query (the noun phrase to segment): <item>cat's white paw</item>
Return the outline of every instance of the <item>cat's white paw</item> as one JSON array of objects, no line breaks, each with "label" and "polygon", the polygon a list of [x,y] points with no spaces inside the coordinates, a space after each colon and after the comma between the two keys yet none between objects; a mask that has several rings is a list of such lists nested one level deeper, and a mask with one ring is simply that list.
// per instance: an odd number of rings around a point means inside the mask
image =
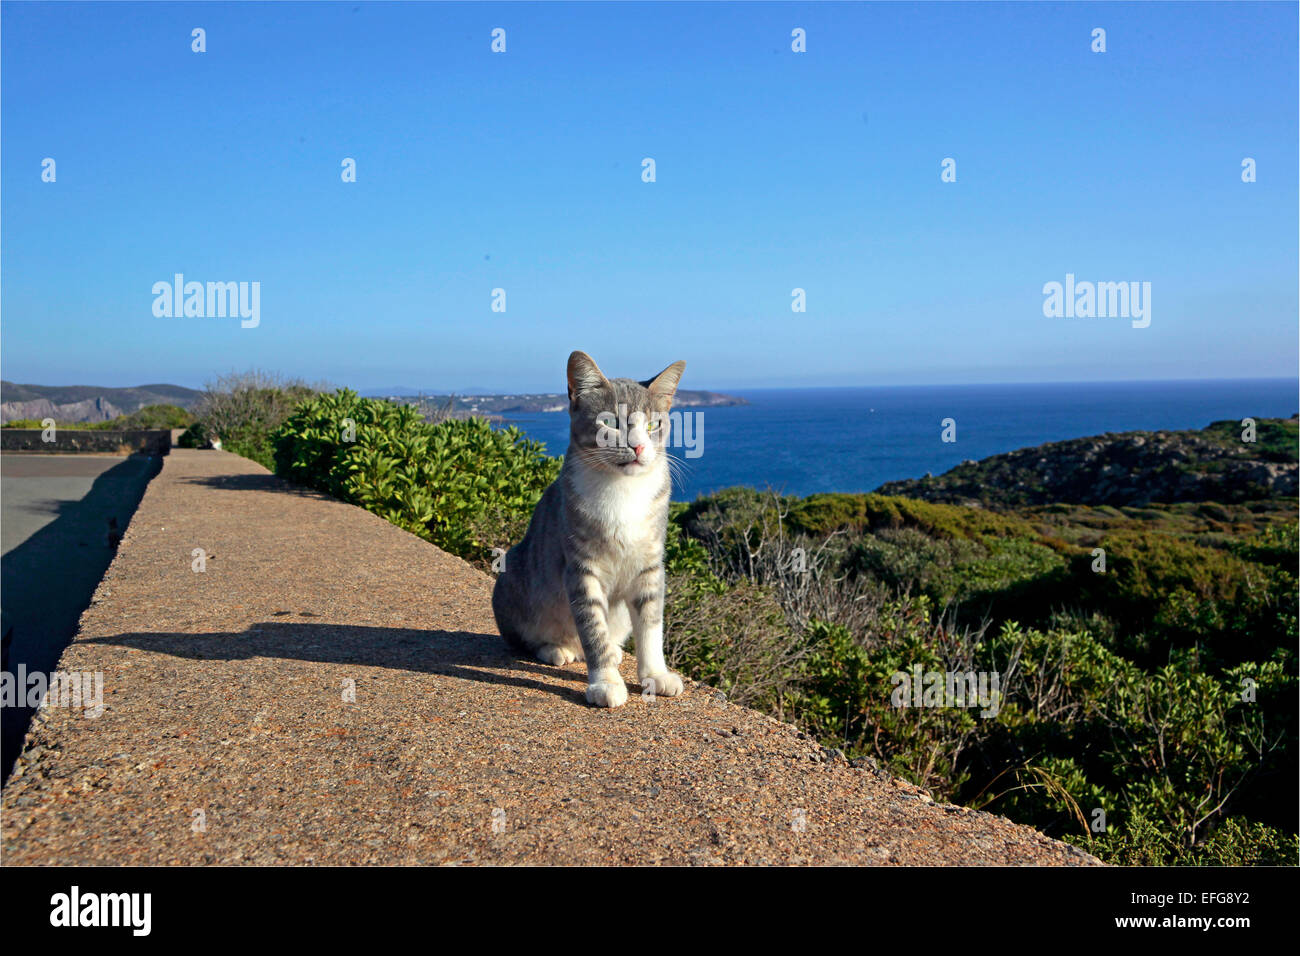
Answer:
[{"label": "cat's white paw", "polygon": [[570,649],[554,645],[548,645],[538,649],[535,653],[536,657],[544,663],[558,666],[567,664],[576,660],[577,655]]},{"label": "cat's white paw", "polygon": [[621,680],[615,681],[604,681],[588,684],[586,691],[586,698],[588,703],[601,707],[613,708],[622,706],[626,703],[628,696],[626,684]]},{"label": "cat's white paw", "polygon": [[666,670],[658,673],[644,675],[639,678],[644,692],[648,692],[656,696],[672,697],[680,695],[684,689],[683,679],[678,675]]}]

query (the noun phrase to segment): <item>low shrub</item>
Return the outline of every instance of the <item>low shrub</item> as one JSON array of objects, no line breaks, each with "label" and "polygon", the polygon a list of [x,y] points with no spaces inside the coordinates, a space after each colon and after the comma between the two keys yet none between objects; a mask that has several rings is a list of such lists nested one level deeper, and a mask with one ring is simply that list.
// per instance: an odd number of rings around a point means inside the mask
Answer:
[{"label": "low shrub", "polygon": [[[727,637],[748,627],[745,648],[775,665],[764,679],[780,692],[754,701],[852,756],[868,756],[944,798],[992,810],[1074,842],[1115,863],[1296,863],[1296,605],[1297,534],[1294,508],[1267,502],[1127,508],[1050,504],[1000,513],[880,495],[817,495],[795,500],[748,489],[730,489],[672,511],[668,554],[680,569],[666,618],[678,665],[698,678],[735,687],[748,678],[723,663],[739,649]],[[994,715],[966,707],[896,707],[891,682],[914,667],[943,674],[999,674],[1002,697]],[[806,572],[790,571],[794,551],[807,556]],[[1093,547],[1106,550],[1105,571],[1099,571]],[[772,600],[784,611],[782,637]]]},{"label": "low shrub", "polygon": [[274,468],[272,436],[300,402],[315,394],[316,390],[299,380],[286,378],[270,373],[255,370],[222,376],[206,384],[195,410],[195,417],[202,425],[207,436],[220,439],[223,450],[246,457],[268,468]]},{"label": "low shrub", "polygon": [[345,388],[331,394],[318,394],[300,404],[273,436],[273,461],[276,474],[361,506],[463,558],[489,563],[493,547],[505,549],[521,538],[541,493],[557,476],[563,459],[548,457],[542,444],[528,440],[517,428],[494,430],[486,420],[475,418],[426,423],[414,407],[361,397]]}]

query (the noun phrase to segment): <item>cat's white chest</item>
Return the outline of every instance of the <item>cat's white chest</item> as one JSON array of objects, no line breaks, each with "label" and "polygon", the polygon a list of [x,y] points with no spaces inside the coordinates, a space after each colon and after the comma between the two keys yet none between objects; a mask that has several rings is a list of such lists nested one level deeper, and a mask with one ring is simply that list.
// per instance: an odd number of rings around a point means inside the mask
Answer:
[{"label": "cat's white chest", "polygon": [[653,536],[653,506],[657,490],[653,481],[648,478],[644,480],[635,479],[609,482],[584,504],[601,522],[613,537],[617,537],[625,545],[639,544],[645,538]]},{"label": "cat's white chest", "polygon": [[581,509],[597,521],[613,545],[620,549],[638,550],[657,543],[658,526],[654,519],[657,511],[655,504],[662,486],[653,475],[630,479],[610,478],[586,475],[577,483]]}]

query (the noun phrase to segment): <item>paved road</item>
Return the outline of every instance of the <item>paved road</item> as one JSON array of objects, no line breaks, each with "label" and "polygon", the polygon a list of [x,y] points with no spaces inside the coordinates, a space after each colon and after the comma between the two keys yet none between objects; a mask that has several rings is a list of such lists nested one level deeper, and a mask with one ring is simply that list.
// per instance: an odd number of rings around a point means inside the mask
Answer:
[{"label": "paved road", "polygon": [[[104,710],[97,718],[71,706],[41,710],[3,798],[3,854],[7,864],[402,863],[856,863],[1075,864],[1096,862],[1078,850],[993,815],[933,804],[920,790],[878,771],[852,767],[787,725],[732,704],[693,682],[682,697],[648,702],[637,695],[615,712],[586,706],[581,666],[549,667],[509,654],[492,624],[489,577],[366,511],[286,485],[252,462],[221,452],[175,450],[151,485],[61,664],[63,670],[103,674]],[[195,571],[195,548],[204,551],[204,571]]]},{"label": "paved road", "polygon": [[[0,553],[8,554],[69,510],[69,506],[83,500],[102,476],[116,482],[126,482],[137,490],[136,502],[151,471],[149,458],[110,455],[30,454],[0,454],[0,502],[3,522],[0,526]],[[100,526],[87,526],[85,538],[102,538]]]},{"label": "paved road", "polygon": [[[0,597],[5,631],[12,627],[12,645],[5,649],[4,668],[15,673],[21,664],[29,671],[49,672],[72,637],[78,620],[114,554],[109,541],[109,519],[116,519],[119,529],[125,529],[148,481],[160,466],[157,459],[141,456],[38,454],[0,454]],[[0,719],[0,760],[6,779],[32,713],[28,707],[5,708]]]}]

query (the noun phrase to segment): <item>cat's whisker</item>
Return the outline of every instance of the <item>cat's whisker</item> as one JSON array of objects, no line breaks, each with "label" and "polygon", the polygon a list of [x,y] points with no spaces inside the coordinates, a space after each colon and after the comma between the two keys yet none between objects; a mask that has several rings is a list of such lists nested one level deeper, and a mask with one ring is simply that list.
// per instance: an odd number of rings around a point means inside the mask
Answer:
[{"label": "cat's whisker", "polygon": [[684,485],[691,475],[692,467],[689,463],[681,459],[671,455],[666,456],[671,481],[680,487]]},{"label": "cat's whisker", "polygon": [[687,460],[675,457],[677,455],[666,455],[668,462],[668,472],[672,474],[672,479],[676,481],[683,481],[689,478],[694,466]]}]

